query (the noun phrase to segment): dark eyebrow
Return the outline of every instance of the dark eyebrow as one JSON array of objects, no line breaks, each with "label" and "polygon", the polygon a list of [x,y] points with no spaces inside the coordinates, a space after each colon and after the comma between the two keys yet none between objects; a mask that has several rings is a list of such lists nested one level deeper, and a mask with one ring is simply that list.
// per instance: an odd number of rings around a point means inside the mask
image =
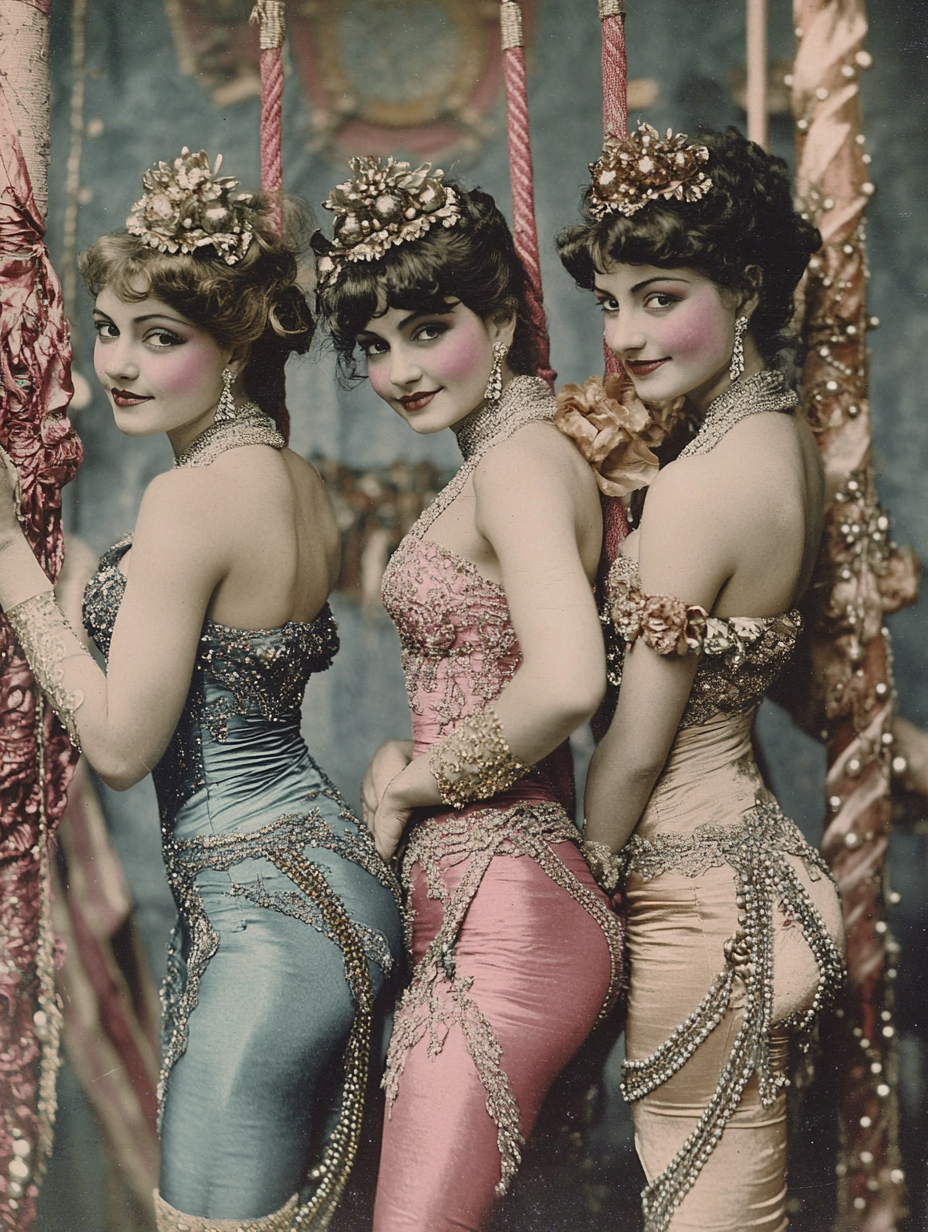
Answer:
[{"label": "dark eyebrow", "polygon": [[667,274],[669,275],[656,276],[638,283],[631,288],[632,293],[637,293],[645,287],[654,282],[661,281],[681,282],[688,283],[687,279]]},{"label": "dark eyebrow", "polygon": [[[154,313],[152,314],[145,314],[132,319],[134,324],[139,324],[154,320],[167,320],[183,326],[189,325],[190,323],[180,318],[176,318],[168,314]],[[95,307],[93,310],[94,315],[102,317],[109,321],[113,321],[111,317],[100,309]]]}]

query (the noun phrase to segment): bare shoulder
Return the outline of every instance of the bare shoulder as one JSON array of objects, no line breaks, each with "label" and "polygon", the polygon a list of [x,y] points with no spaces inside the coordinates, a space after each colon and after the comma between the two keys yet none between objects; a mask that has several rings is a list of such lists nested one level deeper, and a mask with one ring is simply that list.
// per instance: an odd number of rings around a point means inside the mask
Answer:
[{"label": "bare shoulder", "polygon": [[568,488],[580,494],[595,495],[596,485],[592,470],[571,442],[548,420],[528,422],[491,450],[479,463],[474,474],[474,484],[476,493],[502,485],[509,487],[515,484],[519,489],[556,486]]}]

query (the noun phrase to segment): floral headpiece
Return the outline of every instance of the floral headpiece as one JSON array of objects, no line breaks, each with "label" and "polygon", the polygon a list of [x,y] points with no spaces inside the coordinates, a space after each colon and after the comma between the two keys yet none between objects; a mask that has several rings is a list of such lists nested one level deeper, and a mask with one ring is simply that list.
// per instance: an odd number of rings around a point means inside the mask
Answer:
[{"label": "floral headpiece", "polygon": [[709,151],[704,145],[691,145],[685,134],[674,134],[669,127],[664,138],[650,125],[643,123],[625,139],[608,136],[598,162],[590,165],[591,183],[589,209],[598,221],[615,211],[630,217],[650,201],[660,197],[691,201],[697,201],[711,189],[712,181],[701,168],[709,159]]},{"label": "floral headpiece", "polygon": [[567,384],[558,391],[554,426],[571,439],[593,469],[598,486],[608,496],[623,498],[651,483],[659,471],[659,459],[653,451],[662,444],[685,413],[685,398],[681,397],[664,402],[644,403],[637,395],[629,377],[624,373],[589,377],[583,385]]},{"label": "floral headpiece", "polygon": [[321,251],[317,261],[318,289],[323,291],[336,281],[345,263],[380,259],[391,246],[422,237],[436,222],[450,228],[461,218],[457,195],[452,188],[442,183],[444,172],[440,169],[433,172],[429,163],[411,171],[410,163],[364,156],[351,159],[352,178],[334,188],[322,206],[336,214],[331,244],[318,234],[314,241],[317,252]]},{"label": "floral headpiece", "polygon": [[171,163],[161,161],[143,174],[144,195],[132,208],[126,223],[127,230],[161,252],[190,254],[202,247],[213,246],[228,265],[234,265],[244,256],[252,239],[254,222],[257,211],[252,193],[237,192],[239,181],[231,177],[218,175],[223,156],[217,156],[212,172],[205,150],[193,155],[185,145],[180,156]]}]

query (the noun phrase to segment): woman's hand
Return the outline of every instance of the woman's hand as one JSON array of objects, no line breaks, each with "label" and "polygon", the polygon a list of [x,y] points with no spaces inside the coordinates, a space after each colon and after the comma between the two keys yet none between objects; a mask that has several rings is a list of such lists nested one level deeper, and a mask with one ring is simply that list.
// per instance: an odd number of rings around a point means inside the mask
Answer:
[{"label": "woman's hand", "polygon": [[12,459],[6,451],[0,447],[0,542],[6,542],[21,535],[21,507],[22,491],[20,479],[17,469]]},{"label": "woman's hand", "polygon": [[388,863],[394,858],[412,811],[412,807],[405,803],[389,785],[385,791],[370,824],[377,850],[383,860]]},{"label": "woman's hand", "polygon": [[380,745],[374,754],[364,775],[361,788],[362,815],[365,823],[372,831],[374,818],[389,783],[413,760],[413,748],[411,740],[389,740]]}]

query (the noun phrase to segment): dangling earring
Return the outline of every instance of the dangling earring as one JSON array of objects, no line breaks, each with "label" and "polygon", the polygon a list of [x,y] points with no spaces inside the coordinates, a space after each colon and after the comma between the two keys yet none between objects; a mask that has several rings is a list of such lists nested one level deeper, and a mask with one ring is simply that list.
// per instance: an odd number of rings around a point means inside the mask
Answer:
[{"label": "dangling earring", "polygon": [[502,381],[502,364],[510,349],[508,344],[498,340],[492,347],[494,359],[485,390],[485,401],[487,405],[492,407],[498,405],[501,399],[503,386]]},{"label": "dangling earring", "polygon": [[733,383],[743,373],[745,365],[744,361],[743,336],[749,325],[748,317],[742,315],[736,320],[734,328],[734,343],[729,372],[730,378]]},{"label": "dangling earring", "polygon": [[221,373],[223,388],[214,417],[214,422],[226,422],[232,420],[236,417],[236,403],[231,391],[235,378],[235,374],[229,367],[224,367]]}]

